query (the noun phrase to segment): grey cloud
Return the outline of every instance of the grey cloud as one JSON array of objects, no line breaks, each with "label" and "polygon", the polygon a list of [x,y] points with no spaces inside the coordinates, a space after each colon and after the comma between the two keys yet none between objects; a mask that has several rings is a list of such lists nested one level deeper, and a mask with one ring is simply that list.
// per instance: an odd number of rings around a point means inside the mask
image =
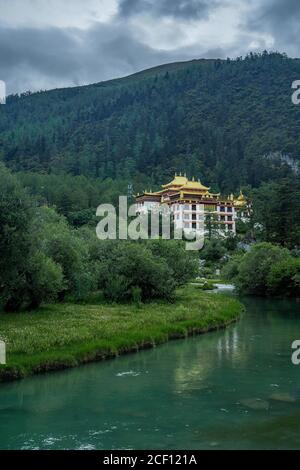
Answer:
[{"label": "grey cloud", "polygon": [[209,15],[210,11],[214,9],[220,2],[216,0],[142,0],[120,0],[119,7],[119,15],[125,17],[141,13],[148,13],[154,16],[166,16],[185,19],[200,19],[198,18],[206,19]]},{"label": "grey cloud", "polygon": [[256,21],[252,18],[252,23],[254,26],[256,22],[260,27],[269,27],[273,28],[276,26],[290,24],[290,22],[294,20],[299,21],[300,7],[299,0],[266,0],[262,3],[258,4],[258,10],[255,11]]},{"label": "grey cloud", "polygon": [[0,27],[0,78],[6,81],[8,92],[23,91],[27,89],[40,89],[91,83],[131,74],[137,71],[163,63],[193,58],[202,52],[196,48],[184,48],[173,51],[157,50],[137,40],[129,27],[124,23],[103,24],[102,22],[87,30],[50,28],[45,29]]},{"label": "grey cloud", "polygon": [[257,3],[257,6],[246,21],[246,27],[250,32],[269,33],[274,39],[274,49],[287,52],[290,56],[299,55],[299,40],[300,18],[300,4],[299,0],[264,0],[266,1]]},{"label": "grey cloud", "polygon": [[[249,44],[256,44],[258,51],[266,47],[265,36],[266,32],[275,39],[275,48],[293,55],[299,55],[298,33],[300,24],[300,3],[296,0],[251,0],[252,10],[235,31],[234,41],[226,43],[226,47],[214,40],[204,45],[191,40],[188,45],[168,50],[155,48],[143,42],[143,13],[152,8],[151,15],[157,15],[157,22],[161,16],[171,15],[174,34],[182,32],[182,22],[196,17],[201,20],[220,3],[214,0],[210,2],[204,0],[200,1],[160,0],[121,0],[119,13],[105,23],[96,22],[87,29],[59,27],[22,27],[14,28],[0,23],[0,79],[7,81],[8,92],[42,89],[86,84],[123,76],[163,63],[200,58],[219,58],[234,57],[245,54],[249,49]],[[141,12],[141,17],[136,17],[134,27],[128,16]],[[215,31],[215,37],[219,38],[219,31]],[[234,0],[224,0],[227,4]],[[199,21],[200,28],[203,21]],[[161,28],[165,28],[162,21]]]}]

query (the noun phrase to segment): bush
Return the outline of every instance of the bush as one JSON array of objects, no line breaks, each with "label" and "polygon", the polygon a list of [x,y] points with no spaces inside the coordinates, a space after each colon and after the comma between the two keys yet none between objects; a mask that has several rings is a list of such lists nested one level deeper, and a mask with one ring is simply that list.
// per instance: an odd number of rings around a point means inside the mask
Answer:
[{"label": "bush", "polygon": [[276,263],[272,266],[267,278],[268,291],[272,295],[287,296],[300,297],[300,258],[289,258],[280,261]]},{"label": "bush", "polygon": [[138,288],[142,302],[155,298],[164,298],[169,300],[173,299],[175,289],[177,284],[174,278],[172,269],[168,266],[165,259],[153,255],[152,251],[142,243],[124,241],[111,243],[106,240],[104,248],[102,242],[101,244],[105,251],[105,257],[100,260],[98,265],[99,283],[99,287],[103,289],[104,294],[107,299],[113,301],[136,300],[136,293]]},{"label": "bush", "polygon": [[173,277],[178,288],[196,277],[199,273],[199,267],[198,252],[188,251],[185,248],[185,243],[181,241],[171,240],[163,240],[155,240],[147,242],[147,246],[155,256],[164,259],[173,273]]},{"label": "bush", "polygon": [[56,300],[59,293],[65,288],[65,283],[62,268],[50,258],[37,251],[31,259],[29,264],[27,276],[29,301],[29,308],[37,308],[43,302],[47,302]]},{"label": "bush", "polygon": [[52,209],[44,207],[38,209],[32,228],[33,237],[36,244],[42,252],[56,263],[61,266],[65,281],[65,283],[60,293],[61,301],[67,293],[77,300],[84,300],[95,286],[91,269],[87,242],[82,238],[77,230],[71,229],[64,217],[59,215]]},{"label": "bush", "polygon": [[254,246],[251,251],[245,254],[241,259],[239,264],[234,268],[238,270],[237,276],[235,275],[234,279],[238,289],[244,294],[265,296],[270,294],[270,283],[268,277],[273,265],[277,263],[282,262],[290,258],[290,253],[287,249],[267,243],[261,243]]},{"label": "bush", "polygon": [[101,281],[102,285],[103,292],[106,299],[112,302],[124,301],[130,298],[130,283],[128,279],[122,274],[117,274],[111,275],[107,272],[107,276],[103,276]]},{"label": "bush", "polygon": [[206,262],[213,263],[220,260],[226,253],[227,251],[222,241],[218,239],[207,239],[203,248],[200,253],[200,258],[206,261]]},{"label": "bush", "polygon": [[13,175],[5,168],[3,164],[0,164],[0,185],[1,189],[0,208],[0,293],[1,299],[7,311],[18,310],[22,303],[22,297],[26,289],[26,278],[25,273],[28,260],[31,242],[28,232],[32,217],[32,203],[26,192],[21,186]]},{"label": "bush", "polygon": [[239,273],[239,268],[242,258],[243,260],[243,255],[238,254],[240,255],[234,255],[223,267],[221,273],[221,277],[226,280],[234,281],[237,276]]}]

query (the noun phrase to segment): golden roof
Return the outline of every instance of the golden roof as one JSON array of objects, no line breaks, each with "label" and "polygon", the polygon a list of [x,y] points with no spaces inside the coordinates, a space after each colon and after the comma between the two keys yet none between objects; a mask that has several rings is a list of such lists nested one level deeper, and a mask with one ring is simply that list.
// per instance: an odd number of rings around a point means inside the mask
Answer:
[{"label": "golden roof", "polygon": [[210,188],[205,186],[199,181],[201,180],[195,181],[194,177],[189,181],[185,174],[184,176],[180,173],[179,175],[175,174],[174,179],[170,182],[168,184],[162,185],[162,190],[154,192],[145,190],[143,194],[145,196],[163,196],[168,190],[172,190],[178,192],[186,192],[197,193],[201,193],[202,196],[206,195],[207,196],[214,196],[209,193]]},{"label": "golden roof", "polygon": [[188,179],[185,174],[184,176],[175,174],[175,176],[173,180],[169,183],[165,185],[162,185],[162,188],[167,189],[171,189],[171,188],[183,190],[192,190],[196,191],[207,192],[210,188],[203,185],[202,185],[200,181],[195,181],[194,178],[192,180],[188,180]]},{"label": "golden roof", "polygon": [[208,192],[210,188],[203,185],[202,185],[200,181],[196,181],[192,180],[193,181],[187,181],[187,183],[180,189],[183,190],[194,190],[204,192]]},{"label": "golden roof", "polygon": [[241,207],[246,205],[247,204],[247,200],[243,193],[242,192],[241,190],[240,193],[237,199],[234,200],[234,205],[238,207]]},{"label": "golden roof", "polygon": [[180,187],[186,184],[188,181],[187,177],[185,176],[175,174],[175,176],[173,180],[169,183],[165,185],[162,185],[162,188],[167,188],[175,186],[180,186]]}]

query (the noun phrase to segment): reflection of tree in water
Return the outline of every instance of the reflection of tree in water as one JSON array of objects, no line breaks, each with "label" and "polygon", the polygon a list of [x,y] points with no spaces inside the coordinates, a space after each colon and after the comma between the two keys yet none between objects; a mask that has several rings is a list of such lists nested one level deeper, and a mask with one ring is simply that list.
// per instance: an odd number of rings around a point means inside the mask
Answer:
[{"label": "reflection of tree in water", "polygon": [[[119,359],[35,377],[23,381],[0,385],[0,439],[2,443],[22,443],[30,436],[35,436],[34,444],[41,445],[54,437],[62,440],[58,447],[68,446],[73,449],[77,443],[88,442],[100,449],[102,444],[107,448],[119,445],[129,445],[136,448],[145,448],[145,442],[152,442],[153,447],[158,446],[187,448],[194,445],[206,447],[212,442],[221,442],[225,447],[237,442],[250,446],[273,445],[268,436],[272,435],[273,442],[281,446],[281,437],[291,433],[291,447],[299,434],[298,417],[299,403],[294,391],[300,382],[300,368],[292,365],[290,359],[290,342],[299,335],[298,303],[253,299],[244,299],[248,312],[235,324],[226,329],[184,340],[173,341],[152,350],[126,356]],[[268,411],[249,409],[242,402],[258,399],[269,401]],[[271,399],[275,392],[284,396],[288,394],[297,399],[294,403],[285,403]]]},{"label": "reflection of tree in water", "polygon": [[[245,375],[254,371],[263,370],[268,361],[272,362],[280,367],[283,360],[286,367],[290,366],[290,348],[291,342],[295,335],[295,309],[296,303],[292,301],[283,301],[263,299],[247,298],[244,301],[247,311],[237,323],[224,330],[196,338],[187,342],[188,347],[182,347],[175,361],[174,385],[179,392],[207,388],[206,382],[219,382],[225,370],[227,374],[231,375],[233,382],[235,377],[235,371],[244,371]],[[282,326],[283,317],[285,323],[283,330]],[[273,373],[276,379],[276,366]],[[286,354],[281,352],[286,350]]]}]

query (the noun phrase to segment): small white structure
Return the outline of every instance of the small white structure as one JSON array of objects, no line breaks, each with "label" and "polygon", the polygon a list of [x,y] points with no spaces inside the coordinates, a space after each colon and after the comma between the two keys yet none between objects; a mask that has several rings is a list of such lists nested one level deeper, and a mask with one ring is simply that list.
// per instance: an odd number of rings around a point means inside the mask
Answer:
[{"label": "small white structure", "polygon": [[6,363],[6,345],[4,341],[0,340],[0,365],[5,365]]}]

